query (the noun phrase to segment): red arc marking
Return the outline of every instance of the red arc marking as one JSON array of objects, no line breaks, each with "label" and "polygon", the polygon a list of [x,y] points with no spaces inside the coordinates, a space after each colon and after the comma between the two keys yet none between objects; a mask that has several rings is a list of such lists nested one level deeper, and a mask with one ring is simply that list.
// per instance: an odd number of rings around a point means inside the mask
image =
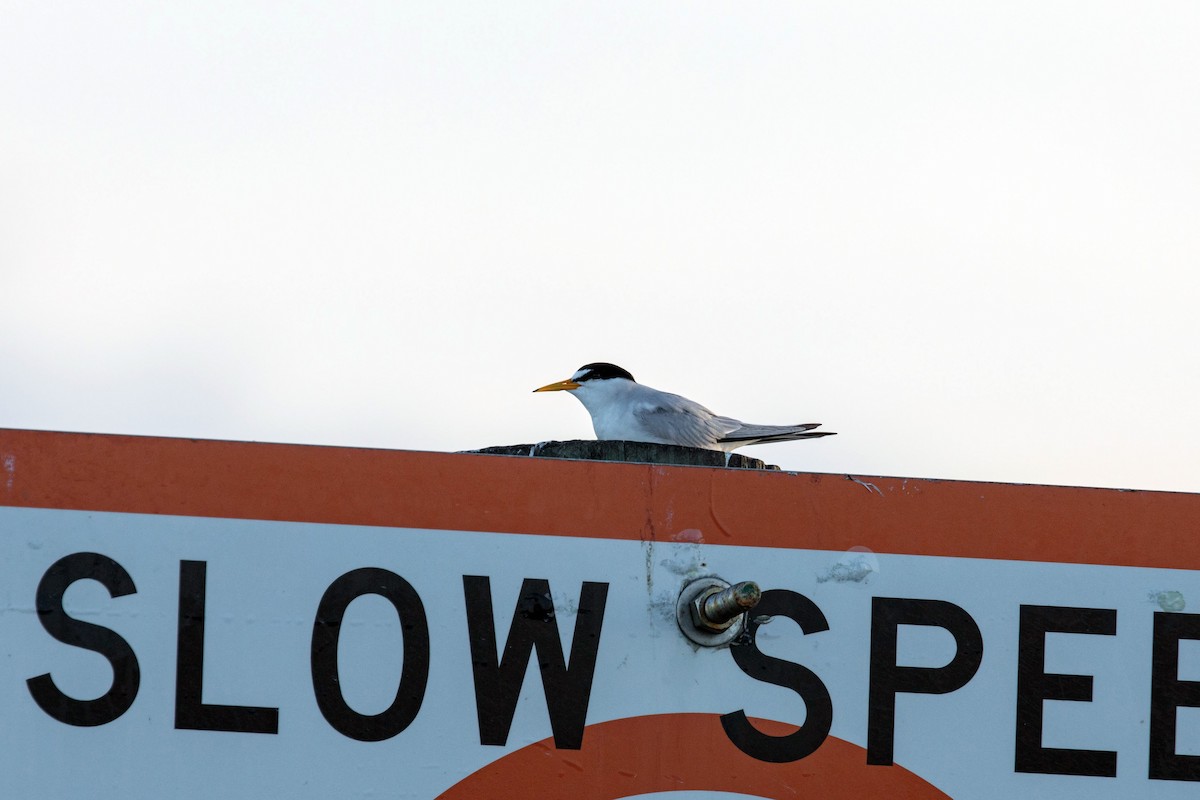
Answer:
[{"label": "red arc marking", "polygon": [[[818,797],[828,800],[886,796],[890,800],[952,800],[920,777],[900,767],[867,766],[864,748],[830,736],[812,756],[785,765],[758,761],[741,752],[726,738],[717,714],[684,713],[644,716],[614,720],[587,726],[583,750],[556,750],[550,737],[498,759],[442,793],[437,800],[486,800],[490,798],[539,797],[578,800],[614,800],[642,794],[684,790],[728,792],[771,799]],[[769,720],[754,719],[755,726],[765,733],[779,737],[795,730],[795,726]]]}]

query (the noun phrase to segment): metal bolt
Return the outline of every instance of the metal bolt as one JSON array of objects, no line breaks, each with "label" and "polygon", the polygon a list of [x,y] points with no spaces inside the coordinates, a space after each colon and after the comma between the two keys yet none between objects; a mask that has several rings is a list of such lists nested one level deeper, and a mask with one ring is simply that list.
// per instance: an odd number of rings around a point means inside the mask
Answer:
[{"label": "metal bolt", "polygon": [[685,586],[680,596],[677,609],[677,618],[682,632],[691,640],[704,646],[717,646],[726,644],[736,638],[744,626],[745,612],[757,605],[761,598],[761,591],[758,585],[750,580],[733,585],[716,578],[700,578]]},{"label": "metal bolt", "polygon": [[713,589],[706,592],[695,602],[698,619],[698,625],[714,632],[724,630],[746,611],[756,606],[761,598],[761,590],[755,582],[745,581],[723,589]]}]

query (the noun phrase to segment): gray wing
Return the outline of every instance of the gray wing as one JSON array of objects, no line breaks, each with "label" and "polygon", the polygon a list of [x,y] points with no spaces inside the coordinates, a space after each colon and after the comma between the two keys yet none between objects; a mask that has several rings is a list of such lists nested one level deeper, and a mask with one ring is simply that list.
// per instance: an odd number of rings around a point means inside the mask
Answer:
[{"label": "gray wing", "polygon": [[809,423],[794,425],[763,425],[743,423],[736,430],[732,431],[722,438],[721,442],[725,444],[741,443],[745,444],[769,442],[787,441],[836,435],[832,432],[812,432],[812,429],[819,427],[820,423]]},{"label": "gray wing", "polygon": [[660,442],[707,449],[722,449],[717,443],[728,434],[742,426],[740,422],[730,418],[718,416],[699,404],[680,396],[663,393],[656,402],[646,403],[633,411],[634,418],[647,435]]}]

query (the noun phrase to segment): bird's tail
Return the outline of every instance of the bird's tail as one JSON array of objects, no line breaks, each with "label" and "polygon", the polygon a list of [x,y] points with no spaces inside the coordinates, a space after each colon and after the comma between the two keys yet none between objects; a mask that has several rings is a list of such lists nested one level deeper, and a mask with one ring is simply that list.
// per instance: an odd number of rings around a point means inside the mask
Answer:
[{"label": "bird's tail", "polygon": [[833,432],[814,432],[813,429],[820,427],[820,423],[807,423],[788,426],[764,425],[754,425],[744,424],[736,431],[719,440],[720,443],[731,443],[752,441],[759,443],[787,441],[822,437],[837,434]]}]

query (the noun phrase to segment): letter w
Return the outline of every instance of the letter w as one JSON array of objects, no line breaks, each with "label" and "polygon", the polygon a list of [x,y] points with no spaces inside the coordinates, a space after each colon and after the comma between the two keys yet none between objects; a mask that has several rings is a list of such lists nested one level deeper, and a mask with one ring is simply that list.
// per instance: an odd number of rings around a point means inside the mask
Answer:
[{"label": "letter w", "polygon": [[504,745],[508,736],[531,653],[535,647],[555,745],[560,749],[581,749],[605,606],[608,583],[583,582],[571,647],[569,666],[564,662],[563,650],[548,581],[544,579],[524,579],[502,657],[498,657],[490,581],[487,576],[463,576],[481,744]]}]

